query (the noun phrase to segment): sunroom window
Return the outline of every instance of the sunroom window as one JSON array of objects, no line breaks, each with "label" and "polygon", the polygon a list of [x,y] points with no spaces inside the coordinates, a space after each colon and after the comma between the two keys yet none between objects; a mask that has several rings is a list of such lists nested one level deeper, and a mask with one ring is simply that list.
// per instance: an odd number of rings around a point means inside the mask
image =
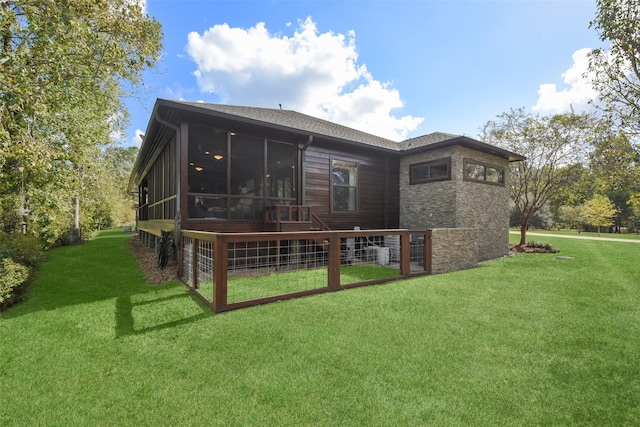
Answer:
[{"label": "sunroom window", "polygon": [[296,156],[296,147],[290,143],[271,140],[259,135],[250,135],[193,124],[189,127],[188,218],[247,220],[263,220],[265,206],[288,204],[295,204],[297,187]]}]

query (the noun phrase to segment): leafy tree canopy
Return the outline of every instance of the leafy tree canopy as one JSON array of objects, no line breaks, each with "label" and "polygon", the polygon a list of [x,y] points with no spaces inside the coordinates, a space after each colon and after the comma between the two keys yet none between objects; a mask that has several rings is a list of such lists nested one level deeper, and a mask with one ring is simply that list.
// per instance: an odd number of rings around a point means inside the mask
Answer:
[{"label": "leafy tree canopy", "polygon": [[622,133],[614,133],[609,132],[598,132],[598,137],[594,139],[594,148],[590,158],[590,166],[597,184],[603,191],[608,192],[624,190],[633,192],[640,191],[640,149],[637,144],[632,143],[628,136]]},{"label": "leafy tree canopy", "polygon": [[582,167],[587,158],[592,137],[594,133],[593,120],[587,115],[568,114],[545,116],[528,114],[521,108],[499,115],[496,120],[487,122],[482,132],[482,139],[486,142],[518,153],[526,157],[525,161],[511,163],[509,181],[511,198],[520,214],[521,237],[520,244],[526,243],[526,231],[532,218],[564,184],[575,177],[574,169]]},{"label": "leafy tree canopy", "polygon": [[[82,187],[81,181],[101,167],[95,163],[97,152],[109,144],[111,135],[122,126],[128,115],[121,100],[127,86],[133,90],[140,84],[142,71],[154,65],[161,53],[161,25],[145,13],[137,0],[23,0],[19,1],[0,1],[0,186],[0,195],[3,199],[2,224],[7,229],[7,218],[16,204],[28,202],[14,196],[22,190],[30,196],[32,219],[45,235],[48,226],[59,221],[63,211],[68,211],[71,200],[81,191],[92,191]],[[48,203],[37,195],[46,187],[52,201]],[[57,226],[52,235],[60,233]]]},{"label": "leafy tree canopy", "polygon": [[591,199],[585,202],[582,208],[582,218],[587,224],[598,227],[598,235],[600,235],[600,227],[607,226],[613,225],[613,219],[617,212],[618,211],[606,195],[597,194]]},{"label": "leafy tree canopy", "polygon": [[617,122],[618,126],[636,135],[640,132],[640,2],[636,0],[597,0],[597,14],[595,20],[590,23],[590,27],[597,31],[602,41],[610,43],[610,49],[597,49],[591,52],[589,69],[595,77],[594,86],[600,94],[603,109],[608,112],[611,119]]}]

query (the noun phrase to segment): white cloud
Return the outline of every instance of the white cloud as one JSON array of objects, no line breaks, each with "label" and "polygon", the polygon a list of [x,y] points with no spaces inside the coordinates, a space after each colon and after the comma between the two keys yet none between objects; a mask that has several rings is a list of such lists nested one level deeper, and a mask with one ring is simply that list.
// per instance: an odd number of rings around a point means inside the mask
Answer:
[{"label": "white cloud", "polygon": [[295,110],[395,140],[405,139],[408,132],[415,130],[424,119],[407,115],[399,118],[393,115],[392,110],[403,107],[399,93],[389,84],[375,80],[364,65],[359,65],[355,42],[355,34],[352,30],[346,35],[329,32],[319,34],[316,25],[311,18],[298,22],[298,27],[292,36],[270,34],[263,22],[248,29],[232,28],[225,24],[214,25],[202,34],[191,32],[188,36],[187,51],[197,65],[196,76],[200,90],[207,93],[216,93],[225,103],[276,108],[282,103],[283,108]]},{"label": "white cloud", "polygon": [[573,62],[571,67],[561,75],[564,83],[566,87],[559,90],[556,84],[549,83],[545,84],[540,84],[538,92],[539,96],[537,103],[531,108],[536,111],[555,113],[561,113],[568,112],[573,108],[577,113],[588,109],[588,102],[597,98],[597,93],[593,88],[589,76],[584,74],[588,72],[588,66],[589,62],[588,55],[592,50],[588,48],[584,48],[576,51],[572,56]]},{"label": "white cloud", "polygon": [[141,129],[136,129],[133,137],[131,138],[129,146],[137,146],[139,149],[142,143],[142,139],[144,135],[144,131],[140,130]]}]

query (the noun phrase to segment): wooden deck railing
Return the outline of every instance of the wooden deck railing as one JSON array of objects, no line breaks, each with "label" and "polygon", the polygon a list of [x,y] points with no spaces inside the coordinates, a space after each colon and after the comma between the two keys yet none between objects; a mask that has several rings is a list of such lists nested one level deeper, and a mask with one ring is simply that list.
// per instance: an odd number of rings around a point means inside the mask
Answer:
[{"label": "wooden deck railing", "polygon": [[186,230],[181,230],[179,275],[189,289],[215,312],[221,312],[281,300],[361,286],[387,282],[431,273],[431,230],[377,230],[281,232],[251,233],[214,233]]},{"label": "wooden deck railing", "polygon": [[277,206],[266,207],[264,220],[267,231],[330,231],[329,226],[325,223],[312,211],[310,206],[302,205],[277,205]]}]

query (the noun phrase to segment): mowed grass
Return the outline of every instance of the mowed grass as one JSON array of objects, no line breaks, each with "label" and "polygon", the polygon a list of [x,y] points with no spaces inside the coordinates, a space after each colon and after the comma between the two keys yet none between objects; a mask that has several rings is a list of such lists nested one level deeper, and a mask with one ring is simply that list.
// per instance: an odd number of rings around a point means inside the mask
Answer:
[{"label": "mowed grass", "polygon": [[214,315],[175,282],[160,286],[148,285],[128,250],[125,233],[109,230],[85,245],[51,250],[34,283],[28,301],[0,315],[0,426],[44,425],[291,425],[348,426],[413,425],[613,425],[640,425],[640,244],[551,238],[544,239],[573,260],[558,260],[555,254],[529,254],[482,263],[478,268],[297,299]]},{"label": "mowed grass", "polygon": [[[578,234],[577,230],[555,230],[531,229],[527,234],[527,241],[543,240],[545,237],[536,236],[537,233],[542,234],[548,234],[566,236],[571,236],[595,238],[607,238],[627,240],[640,240],[640,234],[636,233],[610,233],[607,231],[602,230],[600,234],[596,232],[588,232],[582,231]],[[520,229],[511,228],[510,230],[511,234],[520,233]],[[517,243],[519,241],[514,239],[513,243]]]},{"label": "mowed grass", "polygon": [[[326,288],[328,284],[328,272],[326,267],[308,270],[299,270],[275,273],[253,277],[245,277],[229,278],[228,283],[228,303],[236,302],[315,289]],[[389,278],[401,275],[398,269],[375,264],[362,264],[360,265],[342,265],[340,269],[341,274],[340,283],[344,285],[349,284]],[[213,293],[213,282],[207,282],[205,290],[200,291],[211,300]]]}]

